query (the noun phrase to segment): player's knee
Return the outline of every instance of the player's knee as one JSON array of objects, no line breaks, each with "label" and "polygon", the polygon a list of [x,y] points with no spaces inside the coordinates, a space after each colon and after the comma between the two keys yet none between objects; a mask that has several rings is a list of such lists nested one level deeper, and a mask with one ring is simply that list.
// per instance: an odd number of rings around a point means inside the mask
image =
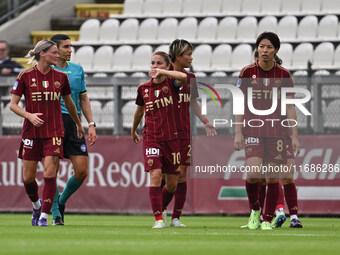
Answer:
[{"label": "player's knee", "polygon": [[162,176],[161,172],[158,172],[150,171],[150,185],[153,186],[161,186],[162,178]]},{"label": "player's knee", "polygon": [[52,165],[47,167],[44,170],[44,177],[47,178],[51,178],[56,177],[57,171],[56,167]]},{"label": "player's knee", "polygon": [[35,177],[36,176],[24,176],[23,178],[23,182],[26,184],[31,184],[33,181],[34,183]]},{"label": "player's knee", "polygon": [[277,178],[268,178],[267,181],[268,184],[274,184],[279,182],[279,179]]},{"label": "player's knee", "polygon": [[74,173],[76,179],[82,181],[84,181],[88,175],[88,171],[89,170],[85,169],[81,171],[75,171],[75,175]]},{"label": "player's knee", "polygon": [[186,182],[186,175],[182,175],[182,177],[180,174],[178,181],[178,183],[181,183]]},{"label": "player's knee", "polygon": [[253,184],[258,182],[258,179],[254,177],[253,179],[250,175],[248,178],[247,176],[247,181],[249,184]]},{"label": "player's knee", "polygon": [[282,185],[284,185],[294,183],[294,179],[292,178],[283,178],[281,179]]},{"label": "player's knee", "polygon": [[173,193],[175,193],[177,188],[177,185],[173,184],[167,184],[166,188],[168,192]]}]

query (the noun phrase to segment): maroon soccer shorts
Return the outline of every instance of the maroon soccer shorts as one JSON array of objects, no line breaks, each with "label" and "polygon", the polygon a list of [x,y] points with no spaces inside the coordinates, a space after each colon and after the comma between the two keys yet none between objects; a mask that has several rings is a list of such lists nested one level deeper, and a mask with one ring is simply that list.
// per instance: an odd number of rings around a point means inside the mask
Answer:
[{"label": "maroon soccer shorts", "polygon": [[179,140],[180,148],[181,160],[180,165],[190,166],[191,162],[191,143],[190,139],[181,139]]},{"label": "maroon soccer shorts", "polygon": [[19,153],[19,158],[23,159],[24,160],[41,161],[43,157],[50,156],[58,156],[59,158],[63,158],[63,138],[59,137],[55,137],[51,138],[46,138],[22,139],[20,146]]},{"label": "maroon soccer shorts", "polygon": [[287,154],[286,147],[287,141],[285,137],[244,137],[245,145],[245,151],[246,159],[254,157],[258,157],[263,159],[263,161],[267,162],[271,162],[279,164],[287,164]]},{"label": "maroon soccer shorts", "polygon": [[179,144],[178,140],[169,140],[171,141],[159,142],[143,142],[143,148],[145,167],[145,171],[147,172],[154,169],[162,169],[162,173],[167,174],[179,175],[180,172],[179,167],[180,159]]}]

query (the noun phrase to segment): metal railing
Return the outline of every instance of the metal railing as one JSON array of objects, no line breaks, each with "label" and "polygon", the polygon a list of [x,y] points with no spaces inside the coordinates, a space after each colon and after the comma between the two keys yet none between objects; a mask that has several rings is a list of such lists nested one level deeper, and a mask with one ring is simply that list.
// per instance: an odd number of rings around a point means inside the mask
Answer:
[{"label": "metal railing", "polygon": [[16,17],[24,10],[34,5],[35,5],[44,0],[2,0],[0,4],[0,11],[1,9],[0,16],[0,25],[7,21],[8,21]]}]

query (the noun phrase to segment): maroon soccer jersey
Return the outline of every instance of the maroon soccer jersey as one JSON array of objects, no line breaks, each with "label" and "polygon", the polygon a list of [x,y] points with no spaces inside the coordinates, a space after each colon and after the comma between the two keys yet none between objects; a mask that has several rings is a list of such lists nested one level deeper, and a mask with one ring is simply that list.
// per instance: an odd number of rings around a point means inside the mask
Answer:
[{"label": "maroon soccer jersey", "polygon": [[41,127],[36,127],[27,119],[25,119],[22,131],[22,138],[39,138],[62,137],[64,136],[64,130],[62,117],[60,100],[63,95],[72,94],[68,80],[67,75],[52,68],[50,70],[47,74],[42,74],[35,66],[20,73],[10,93],[20,96],[24,94],[25,100],[25,111],[32,113],[43,113],[38,117],[45,121]]},{"label": "maroon soccer jersey", "polygon": [[179,111],[178,113],[180,126],[179,127],[180,139],[190,139],[190,100],[195,99],[198,97],[198,91],[196,82],[196,78],[194,74],[190,72],[185,72],[187,75],[187,81],[185,85],[181,86],[178,90],[178,97]]},{"label": "maroon soccer jersey", "polygon": [[[259,66],[258,62],[255,62],[241,70],[237,84],[240,87],[244,94],[245,102],[245,115],[244,113],[245,126],[242,130],[243,134],[250,137],[281,137],[288,128],[282,126],[281,121],[287,117],[281,115],[281,87],[293,87],[291,76],[288,70],[275,63],[272,69],[265,71]],[[267,110],[271,108],[273,103],[272,98],[273,95],[272,90],[276,86],[278,90],[278,97],[277,108],[273,113],[266,115],[257,115],[251,112],[247,104],[248,99],[247,90],[250,86],[252,89],[252,99],[253,105],[256,110]],[[288,122],[284,123],[287,127]],[[262,120],[263,122],[257,120]],[[250,127],[255,126],[257,127]]]},{"label": "maroon soccer jersey", "polygon": [[167,141],[179,138],[178,137],[177,122],[177,115],[178,107],[176,91],[174,85],[174,79],[167,77],[164,82],[157,84],[153,83],[152,80],[138,86],[136,104],[140,106],[144,106],[145,116],[145,124],[143,130],[143,139],[146,141]]}]

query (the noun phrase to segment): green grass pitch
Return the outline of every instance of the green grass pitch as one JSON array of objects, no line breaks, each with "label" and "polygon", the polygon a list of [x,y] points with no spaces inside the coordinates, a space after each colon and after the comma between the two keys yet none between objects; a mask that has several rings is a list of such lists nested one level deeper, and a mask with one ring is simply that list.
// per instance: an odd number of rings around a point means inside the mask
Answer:
[{"label": "green grass pitch", "polygon": [[64,255],[68,254],[77,255],[89,254],[93,255],[102,254],[155,254],[159,255],[168,254],[174,255],[185,254],[205,255],[226,254],[232,255],[256,253],[261,255],[268,254],[299,254],[338,254],[340,247],[340,218],[300,218],[304,226],[304,229],[288,229],[288,220],[282,228],[271,231],[240,229],[240,226],[246,223],[247,217],[197,216],[183,216],[182,221],[188,228],[179,228],[151,229],[154,222],[152,216],[88,215],[65,215],[66,226],[52,226],[50,217],[48,227],[30,227],[30,214],[0,214],[0,254],[42,254],[49,255],[53,254]]}]

